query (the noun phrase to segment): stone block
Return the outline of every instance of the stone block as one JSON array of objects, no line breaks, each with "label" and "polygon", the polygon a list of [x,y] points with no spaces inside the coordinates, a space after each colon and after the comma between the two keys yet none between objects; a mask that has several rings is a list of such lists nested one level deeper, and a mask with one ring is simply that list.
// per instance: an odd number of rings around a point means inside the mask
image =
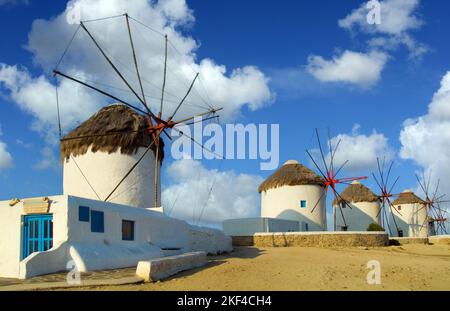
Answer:
[{"label": "stone block", "polygon": [[156,281],[165,279],[180,272],[203,266],[207,263],[206,252],[192,252],[178,255],[154,259],[147,261],[140,261],[137,266],[136,275],[142,278],[146,281]]}]

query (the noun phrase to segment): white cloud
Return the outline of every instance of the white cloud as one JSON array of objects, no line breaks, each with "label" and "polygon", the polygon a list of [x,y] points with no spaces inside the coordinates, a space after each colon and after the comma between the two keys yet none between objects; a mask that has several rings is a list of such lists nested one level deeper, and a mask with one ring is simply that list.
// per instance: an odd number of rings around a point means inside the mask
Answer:
[{"label": "white cloud", "polygon": [[345,168],[345,170],[353,172],[370,172],[376,169],[377,165],[377,158],[383,159],[387,162],[391,161],[394,157],[394,153],[388,142],[388,139],[382,134],[378,133],[374,130],[370,135],[360,134],[359,131],[359,125],[355,125],[351,134],[340,134],[332,138],[332,145],[335,146],[339,140],[341,141],[334,159],[335,167],[339,167],[341,165],[347,160],[349,161]]},{"label": "white cloud", "polygon": [[[162,194],[162,199],[166,212],[170,212],[173,205],[173,210],[171,216],[186,220],[190,222],[201,217],[201,223],[206,224],[220,224],[223,220],[234,218],[257,217],[260,203],[258,187],[263,180],[260,176],[243,174],[237,174],[232,171],[219,171],[214,169],[210,170],[204,167],[199,161],[191,160],[180,160],[172,163],[167,169],[168,176],[172,182],[170,186],[165,189]],[[212,191],[209,197],[209,191],[213,185]]]},{"label": "white cloud", "polygon": [[[9,95],[14,102],[24,111],[33,116],[32,128],[45,137],[47,142],[53,144],[57,143],[57,118],[55,87],[50,83],[46,77],[42,75],[34,79],[26,69],[15,66],[10,66],[0,63],[0,85],[9,91]],[[85,90],[81,85],[75,84],[63,79],[59,86],[60,108],[64,113],[61,119],[63,128],[68,128],[74,126],[79,120],[83,120],[87,118],[96,110],[100,108],[100,103],[99,96]]]},{"label": "white cloud", "polygon": [[380,78],[381,73],[387,61],[388,57],[385,53],[379,52],[360,53],[347,50],[342,53],[342,54],[334,56],[331,60],[327,60],[320,56],[310,56],[308,60],[307,71],[317,79],[324,82],[340,82],[353,84],[365,88],[375,84]]},{"label": "white cloud", "polygon": [[[58,144],[56,100],[54,82],[47,76],[55,66],[77,26],[67,22],[67,16],[79,7],[82,21],[126,13],[148,25],[158,32],[167,34],[169,39],[166,92],[163,116],[168,117],[185,94],[196,72],[200,72],[200,78],[175,119],[189,116],[206,111],[207,104],[225,109],[220,113],[222,119],[230,119],[240,114],[241,108],[246,106],[253,111],[271,103],[274,96],[268,86],[268,78],[255,66],[246,66],[229,70],[223,65],[218,64],[211,58],[197,59],[196,53],[199,47],[196,41],[186,34],[185,28],[196,20],[184,0],[164,0],[157,2],[142,0],[129,1],[115,0],[70,0],[64,12],[47,20],[39,19],[34,21],[28,37],[27,49],[32,53],[34,63],[44,70],[44,74],[34,77],[27,69],[17,65],[0,64],[0,88],[6,89],[12,100],[17,103],[22,110],[33,116],[32,129],[40,133],[48,143],[54,145]],[[84,31],[80,29],[58,69],[87,82],[137,106],[141,105],[114,72]],[[141,74],[147,99],[153,111],[158,112],[161,93],[164,53],[164,38],[131,19],[131,25]],[[135,90],[139,90],[124,16],[115,19],[86,23],[87,27]],[[62,127],[65,132],[82,122],[103,106],[113,102],[105,97],[67,79],[60,79],[58,83]]]},{"label": "white cloud", "polygon": [[431,175],[434,182],[440,178],[443,192],[450,194],[450,184],[446,181],[450,175],[450,77],[450,70],[442,79],[439,90],[435,93],[429,106],[427,114],[414,119],[409,119],[404,122],[400,135],[400,141],[402,145],[400,152],[400,156],[404,159],[412,160],[424,169],[427,176]]},{"label": "white cloud", "polygon": [[29,149],[33,148],[33,144],[31,143],[24,142],[23,140],[17,139],[16,140],[16,144],[24,148]]},{"label": "white cloud", "polygon": [[55,170],[59,169],[61,164],[59,160],[55,157],[55,155],[53,151],[50,147],[45,147],[40,151],[41,155],[41,160],[35,164],[33,166],[34,169],[39,170],[43,170],[51,168]]},{"label": "white cloud", "polygon": [[367,21],[367,15],[370,9],[366,7],[366,1],[358,8],[354,10],[344,18],[338,21],[338,25],[343,28],[350,30],[354,30],[356,28],[367,33],[378,33],[392,35],[398,35],[406,32],[410,30],[419,28],[423,25],[423,21],[418,16],[416,12],[419,6],[419,0],[386,0],[384,1],[380,1],[381,7],[381,24],[369,24]]},{"label": "white cloud", "polygon": [[417,13],[420,5],[420,0],[386,0],[381,2],[381,24],[369,24],[367,21],[367,16],[369,12],[365,2],[358,8],[354,10],[344,18],[338,21],[339,26],[352,32],[359,31],[366,34],[376,36],[368,41],[369,46],[388,50],[395,49],[402,45],[406,46],[410,53],[410,59],[419,60],[429,50],[426,46],[418,42],[412,37],[411,32],[422,27],[424,22]]},{"label": "white cloud", "polygon": [[[11,167],[13,164],[13,160],[11,155],[7,150],[7,146],[4,142],[0,141],[0,170],[2,169]],[[2,126],[0,123],[0,136],[4,135],[3,134],[2,130]]]},{"label": "white cloud", "polygon": [[[245,105],[254,110],[271,103],[273,95],[268,86],[268,79],[260,70],[253,66],[246,66],[229,70],[223,65],[218,64],[211,58],[197,59],[196,53],[200,45],[180,29],[194,21],[193,13],[184,0],[163,0],[157,3],[141,0],[132,1],[112,0],[71,0],[63,13],[49,20],[34,20],[27,47],[33,54],[34,62],[49,72],[55,65],[77,25],[67,24],[66,15],[70,8],[79,7],[82,21],[107,16],[119,15],[128,12],[130,16],[148,25],[160,33],[167,34],[169,39],[166,89],[165,116],[170,115],[187,90],[196,72],[200,73],[201,80],[197,82],[187,100],[188,104],[180,109],[178,118],[200,112],[198,106],[206,107],[205,100],[215,107],[224,107],[221,117],[228,118],[236,116]],[[60,70],[80,74],[91,81],[123,89],[119,90],[102,85],[100,87],[132,103],[139,104],[135,97],[123,90],[129,91],[102,56],[84,31],[81,29],[60,66]],[[162,86],[164,51],[164,38],[131,19],[130,23],[145,91],[153,111],[158,112]],[[113,61],[135,90],[139,90],[124,16],[109,20],[86,23],[86,26]],[[78,109],[89,110],[82,106]]]},{"label": "white cloud", "polygon": [[7,150],[7,146],[4,142],[0,141],[0,170],[12,167],[13,163],[13,159],[11,155]]}]

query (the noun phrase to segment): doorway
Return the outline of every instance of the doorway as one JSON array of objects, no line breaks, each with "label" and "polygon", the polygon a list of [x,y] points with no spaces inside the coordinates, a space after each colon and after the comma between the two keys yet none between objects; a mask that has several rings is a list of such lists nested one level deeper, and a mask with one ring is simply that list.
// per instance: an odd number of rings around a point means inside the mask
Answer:
[{"label": "doorway", "polygon": [[53,222],[51,214],[46,214],[44,215],[30,215],[24,216],[23,235],[23,246],[22,259],[26,258],[31,254],[35,252],[39,252],[48,250],[52,248],[53,244]]}]

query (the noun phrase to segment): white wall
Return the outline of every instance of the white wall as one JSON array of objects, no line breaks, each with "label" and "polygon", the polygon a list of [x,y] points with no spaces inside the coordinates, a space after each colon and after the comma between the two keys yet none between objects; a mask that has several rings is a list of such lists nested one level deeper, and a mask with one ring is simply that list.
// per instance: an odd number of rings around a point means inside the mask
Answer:
[{"label": "white wall", "polygon": [[[346,204],[344,209],[343,207],[341,212],[338,206],[333,206],[333,211],[336,217],[336,230],[339,231],[341,230],[341,226],[344,226],[344,219],[348,227],[348,231],[366,231],[368,227],[371,223],[375,223],[380,225],[381,217],[380,208],[380,204],[377,200],[377,202],[359,202],[355,203],[351,202],[349,203],[350,207],[349,208]],[[343,213],[344,217],[345,218],[341,218]]]},{"label": "white wall", "polygon": [[221,231],[216,229],[205,227],[194,226],[190,226],[189,235],[189,247],[190,251],[203,251],[209,254],[217,254],[225,252],[230,252],[233,250],[231,237],[227,236]]},{"label": "white wall", "polygon": [[[298,185],[296,186],[284,186],[270,189],[261,193],[261,217],[285,219],[298,221],[300,225],[300,230],[303,231],[303,223],[307,223],[309,231],[327,231],[326,218],[326,197],[325,193],[312,214],[311,211],[316,203],[324,192],[324,188],[316,185]],[[307,200],[307,208],[300,208],[300,200]]]},{"label": "white wall", "polygon": [[[225,236],[221,231],[208,228],[191,226],[183,221],[168,217],[156,211],[71,196],[50,197],[53,202],[50,211],[53,215],[53,229],[54,246],[50,251],[33,253],[21,262],[22,229],[21,218],[23,214],[23,202],[11,208],[8,201],[0,202],[0,223],[2,230],[0,237],[0,277],[28,278],[33,276],[61,271],[70,260],[74,260],[78,270],[82,272],[103,269],[108,269],[135,266],[138,261],[161,257],[175,253],[181,253],[193,250],[201,250],[210,253],[217,253],[231,250],[231,238]],[[90,211],[100,211],[104,213],[104,232],[99,233],[91,232],[91,220],[87,222],[79,221],[79,205],[90,207]],[[122,220],[130,220],[135,222],[134,241],[122,241]],[[164,250],[164,248],[179,249],[175,251]]]},{"label": "white wall", "polygon": [[[96,152],[94,153],[89,150],[86,154],[74,157],[75,161],[71,158],[64,161],[63,189],[64,194],[80,197],[90,198],[96,200],[104,200],[130,169],[138,160],[142,155],[146,148],[141,147],[136,154],[130,155],[122,154],[118,151],[114,153],[110,154],[103,152]],[[111,197],[108,201],[115,203],[131,206],[145,208],[150,208],[154,207],[154,165],[155,159],[154,152],[150,150],[140,163],[124,181]],[[161,203],[160,177],[158,183],[158,207]],[[81,173],[80,169],[88,180],[95,192],[91,188]],[[99,194],[99,199],[95,193]]]},{"label": "white wall", "polygon": [[[168,247],[172,248],[177,247],[181,248],[187,245],[188,238],[186,235],[189,229],[189,225],[183,221],[168,217],[161,213],[146,209],[132,208],[122,205],[77,197],[69,196],[69,234],[71,243],[84,242],[115,244],[126,246],[137,243],[146,243],[165,248]],[[78,219],[78,206],[88,206],[92,210],[100,211],[104,212],[104,233],[99,233],[91,232],[91,222],[80,222]],[[123,241],[121,228],[123,220],[135,221],[135,241]]]},{"label": "white wall", "polygon": [[256,233],[267,232],[295,232],[300,230],[299,222],[297,221],[281,219],[265,218],[246,218],[244,219],[231,219],[223,221],[223,230],[226,235],[233,236],[251,236]]},{"label": "white wall", "polygon": [[[391,218],[390,225],[393,232],[393,236],[398,236],[397,231],[392,217],[395,217],[395,221],[396,221],[399,228],[403,230],[403,235],[406,237],[419,237],[423,238],[428,237],[428,222],[426,222],[427,216],[427,211],[423,204],[415,203],[413,204],[407,204],[395,205],[398,211],[391,211]],[[399,211],[399,206],[401,208]]]},{"label": "white wall", "polygon": [[[23,237],[22,233],[24,210],[22,201],[14,206],[9,206],[9,201],[0,201],[0,226],[1,230],[0,239],[0,277],[8,277],[17,278],[20,274],[19,264],[21,260],[22,252]],[[53,196],[49,197],[52,203],[49,212],[53,214],[54,224],[54,245],[66,240],[67,238],[67,199],[63,196]]]}]

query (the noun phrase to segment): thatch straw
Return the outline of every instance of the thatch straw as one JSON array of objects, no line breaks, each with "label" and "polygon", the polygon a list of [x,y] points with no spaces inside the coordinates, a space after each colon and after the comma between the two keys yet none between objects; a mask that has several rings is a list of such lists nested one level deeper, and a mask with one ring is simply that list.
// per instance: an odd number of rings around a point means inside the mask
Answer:
[{"label": "thatch straw", "polygon": [[308,168],[297,162],[289,161],[285,164],[274,173],[265,180],[259,187],[259,192],[267,191],[267,190],[287,185],[291,186],[300,185],[318,185],[324,187],[325,183],[324,179],[318,175]]},{"label": "thatch straw", "polygon": [[397,199],[392,202],[393,205],[410,204],[420,203],[421,204],[425,204],[425,201],[424,201],[413,193],[412,191],[405,191],[400,194]]},{"label": "thatch straw", "polygon": [[[148,147],[153,140],[145,130],[148,125],[144,116],[125,106],[120,104],[116,104],[110,106],[104,107],[86,121],[64,137],[61,142],[60,148],[61,152],[61,160],[69,159],[71,155],[76,156],[85,154],[91,148],[92,152],[102,151],[100,152],[113,153],[119,151],[123,154],[131,155],[137,152],[138,148],[143,147]],[[160,148],[159,157],[161,162],[164,156],[164,143],[160,138]],[[156,154],[156,143],[151,148]],[[109,132],[113,134],[102,136],[94,136],[99,135],[108,134]]]},{"label": "thatch straw", "polygon": [[335,198],[332,205],[336,206],[344,201],[354,203],[363,202],[375,202],[379,200],[379,197],[369,189],[369,188],[358,182],[355,182],[350,185],[340,194],[341,198],[339,197]]}]

